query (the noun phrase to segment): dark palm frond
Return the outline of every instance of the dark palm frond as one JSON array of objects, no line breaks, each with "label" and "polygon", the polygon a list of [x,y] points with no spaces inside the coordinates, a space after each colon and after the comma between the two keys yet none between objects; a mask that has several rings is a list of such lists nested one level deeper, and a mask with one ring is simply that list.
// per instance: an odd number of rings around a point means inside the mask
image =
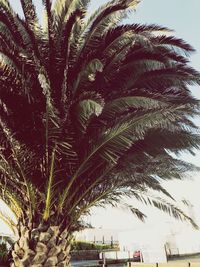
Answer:
[{"label": "dark palm frond", "polygon": [[178,219],[183,220],[189,221],[193,226],[195,229],[199,229],[199,226],[187,215],[179,208],[172,203],[171,203],[167,201],[163,198],[155,196],[151,194],[147,194],[143,192],[142,196],[141,194],[142,193],[134,191],[133,194],[136,199],[146,205],[151,205],[158,209],[167,213]]},{"label": "dark palm frond", "polygon": [[173,47],[174,50],[176,48],[182,50],[187,56],[190,53],[195,51],[193,47],[189,44],[181,39],[177,38],[173,36],[169,36],[163,35],[162,36],[158,36],[155,38],[154,39],[155,43],[164,45]]},{"label": "dark palm frond", "polygon": [[136,0],[131,2],[130,3],[121,1],[117,2],[115,1],[111,1],[107,3],[101,7],[92,15],[90,17],[85,25],[84,29],[83,30],[83,35],[84,41],[80,46],[78,49],[77,57],[75,58],[77,62],[76,61],[76,66],[77,66],[74,71],[75,72],[79,72],[84,63],[84,57],[85,59],[92,49],[98,47],[99,40],[103,34],[107,32],[110,28],[116,26],[125,15],[125,10],[130,7],[134,7],[139,3]]},{"label": "dark palm frond", "polygon": [[30,24],[28,25],[32,27],[35,26],[38,22],[38,20],[35,7],[32,0],[20,0],[21,2],[21,3],[23,10],[25,18],[27,22],[27,24]]},{"label": "dark palm frond", "polygon": [[16,43],[22,45],[23,35],[21,35],[18,25],[18,20],[15,16],[17,15],[15,13],[8,2],[1,2],[0,4],[0,8],[1,12],[0,15],[0,19],[1,23],[3,23],[11,33]]}]

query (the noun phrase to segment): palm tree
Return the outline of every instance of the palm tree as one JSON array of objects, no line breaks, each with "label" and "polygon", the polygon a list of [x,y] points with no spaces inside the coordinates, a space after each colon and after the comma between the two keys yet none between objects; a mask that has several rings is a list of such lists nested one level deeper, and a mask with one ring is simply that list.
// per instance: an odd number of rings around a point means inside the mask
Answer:
[{"label": "palm tree", "polygon": [[[116,206],[123,196],[132,196],[167,212],[177,217],[191,219],[169,201],[172,197],[159,183],[164,179],[180,178],[188,170],[193,170],[193,166],[173,157],[171,152],[178,153],[184,149],[192,152],[192,148],[198,148],[200,139],[191,118],[198,113],[198,102],[191,94],[187,86],[200,83],[199,73],[188,65],[188,57],[194,50],[191,46],[182,40],[170,35],[169,29],[155,25],[123,24],[123,19],[130,10],[134,9],[139,1],[135,0],[114,0],[102,6],[88,18],[87,11],[90,0],[50,0],[43,0],[44,12],[44,26],[41,26],[32,0],[21,0],[24,18],[15,13],[8,0],[0,0],[0,7],[0,144],[0,174],[1,198],[7,203],[18,219],[17,229],[19,238],[14,247],[13,254],[14,266],[69,266],[69,250],[73,232],[84,226],[81,219],[92,207],[109,203]],[[148,189],[167,195],[168,199],[151,196]],[[146,216],[140,211],[130,206],[132,212],[142,219]]]}]

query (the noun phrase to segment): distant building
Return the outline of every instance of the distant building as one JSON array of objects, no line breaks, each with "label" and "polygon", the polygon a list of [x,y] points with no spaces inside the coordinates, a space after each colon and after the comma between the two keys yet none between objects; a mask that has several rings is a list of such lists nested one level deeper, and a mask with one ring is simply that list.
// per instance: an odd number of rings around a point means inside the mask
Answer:
[{"label": "distant building", "polygon": [[120,232],[119,237],[119,241],[120,251],[130,251],[130,252],[132,256],[134,251],[140,251],[142,254],[143,261],[146,263],[159,262],[167,262],[165,247],[165,238],[161,231],[159,233],[156,228],[152,226],[148,228],[134,229]]},{"label": "distant building", "polygon": [[74,235],[76,240],[79,241],[89,242],[97,244],[118,244],[118,232],[120,231],[108,229],[104,229],[98,228],[100,229],[93,228],[89,228],[76,233]]},{"label": "distant building", "polygon": [[[134,251],[141,251],[143,258],[144,262],[148,263],[151,262],[166,262],[169,255],[179,255],[196,253],[200,253],[200,231],[193,229],[189,223],[183,223],[180,221],[173,220],[160,222],[159,224],[151,223],[142,224],[140,227],[136,227],[131,229],[118,230],[110,229],[98,229],[94,228],[86,229],[75,234],[75,239],[78,241],[90,242],[96,244],[116,244],[119,246],[120,250],[117,255],[118,258],[126,256],[125,257],[133,255]],[[112,252],[106,252],[106,258],[111,258],[117,256]],[[187,207],[191,213],[190,216],[195,219],[191,205]]]}]

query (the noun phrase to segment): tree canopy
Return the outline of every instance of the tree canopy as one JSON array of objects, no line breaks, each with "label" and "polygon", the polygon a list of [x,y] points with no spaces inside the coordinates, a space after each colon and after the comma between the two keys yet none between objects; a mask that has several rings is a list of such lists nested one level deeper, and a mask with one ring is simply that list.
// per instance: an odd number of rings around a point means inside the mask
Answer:
[{"label": "tree canopy", "polygon": [[[16,14],[8,0],[0,0],[0,7],[0,181],[1,197],[17,215],[20,221],[32,228],[40,223],[58,225],[62,228],[74,231],[80,227],[79,220],[92,206],[118,203],[123,196],[132,196],[142,201],[153,205],[178,217],[188,218],[182,211],[166,200],[149,196],[148,189],[160,192],[173,199],[171,195],[162,187],[161,180],[180,178],[187,171],[195,167],[172,156],[171,152],[176,153],[185,150],[190,152],[199,147],[199,136],[192,118],[199,113],[199,101],[190,93],[190,86],[200,83],[199,73],[189,65],[189,55],[195,51],[187,42],[174,36],[168,28],[156,25],[128,24],[123,23],[126,14],[135,8],[140,1],[134,0],[118,0],[110,1],[94,12],[91,16],[87,17],[88,0],[57,0],[53,3],[49,0],[43,0],[45,14],[43,27],[40,23],[32,0],[21,0],[24,16],[23,18]],[[133,207],[129,207],[140,219],[144,218],[144,214]]]}]

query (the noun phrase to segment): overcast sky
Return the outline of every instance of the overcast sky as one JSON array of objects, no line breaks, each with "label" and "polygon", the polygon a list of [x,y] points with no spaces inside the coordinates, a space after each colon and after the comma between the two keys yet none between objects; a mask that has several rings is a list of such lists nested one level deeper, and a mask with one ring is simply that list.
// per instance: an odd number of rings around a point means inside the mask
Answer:
[{"label": "overcast sky", "polygon": [[[200,70],[200,21],[199,16],[200,4],[200,0],[143,0],[135,11],[129,17],[129,22],[132,23],[138,22],[143,23],[155,23],[164,26],[166,26],[174,30],[175,35],[184,39],[192,45],[197,51],[191,58],[191,62],[192,66]],[[94,215],[90,220],[94,225],[98,226],[120,228],[127,227],[131,225],[136,226],[138,225],[133,218],[129,214],[125,212],[109,210],[102,211],[95,210]],[[192,182],[187,181],[182,183],[178,182],[169,183],[167,186],[180,200],[183,196],[188,199],[194,204],[197,218],[200,218],[200,199],[199,195],[200,185],[200,174],[194,174]],[[182,156],[183,158],[200,166],[200,153],[199,151],[195,157],[188,154]],[[108,2],[105,0],[91,0],[90,13],[101,4]],[[18,12],[21,13],[20,4],[20,0],[10,0],[10,1]],[[150,222],[155,222],[154,218],[157,213],[145,208],[150,217]],[[40,15],[42,14],[41,4],[42,0],[34,0]],[[200,88],[193,87],[192,90],[196,97],[200,99]],[[166,216],[163,216],[163,220],[166,221]],[[3,229],[3,225],[0,229],[0,233]],[[200,126],[199,120],[196,121]]]}]

